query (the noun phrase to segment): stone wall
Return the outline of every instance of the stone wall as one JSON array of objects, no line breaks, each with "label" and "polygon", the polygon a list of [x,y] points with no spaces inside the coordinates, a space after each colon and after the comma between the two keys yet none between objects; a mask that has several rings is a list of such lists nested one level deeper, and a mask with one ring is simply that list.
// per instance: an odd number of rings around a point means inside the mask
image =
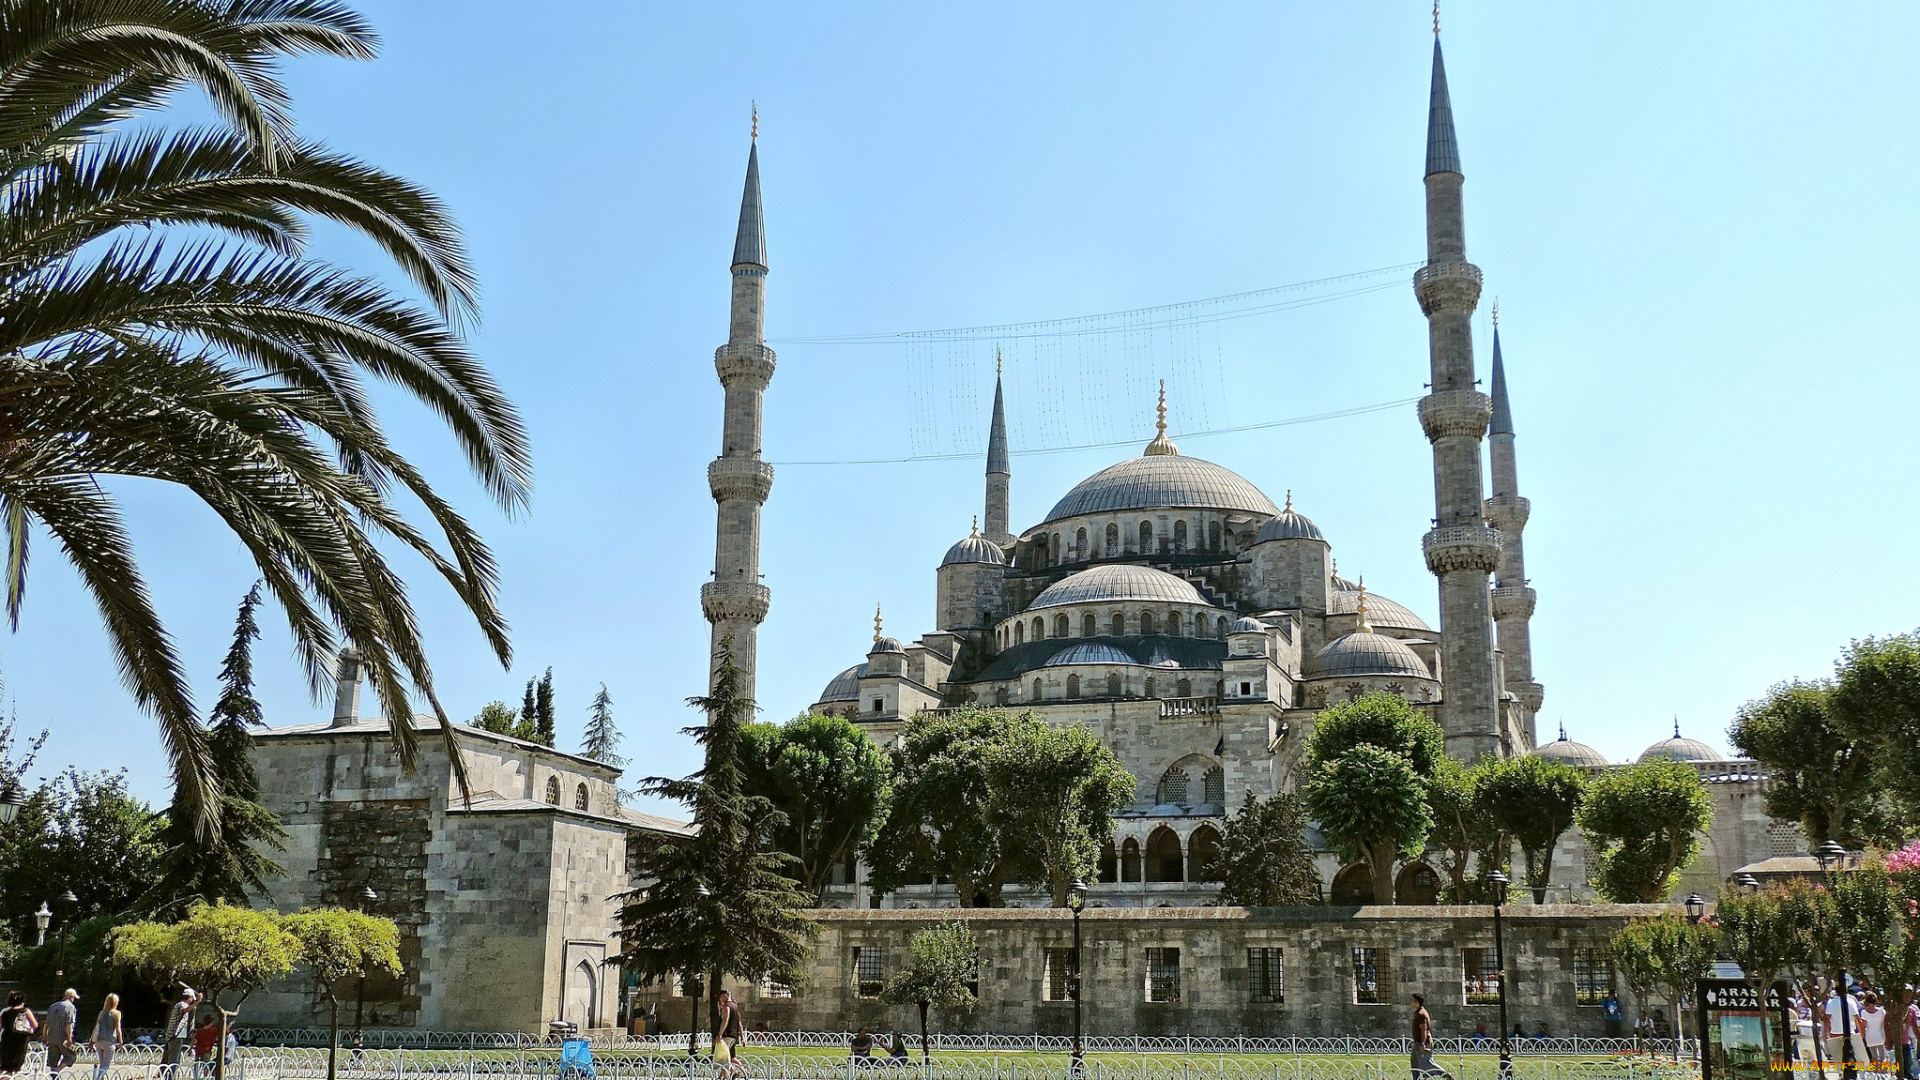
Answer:
[{"label": "stone wall", "polygon": [[[1085,991],[1083,1022],[1088,1035],[1401,1035],[1407,1027],[1406,995],[1423,993],[1442,1035],[1469,1035],[1479,1021],[1497,1030],[1497,1006],[1465,1003],[1464,965],[1470,948],[1492,956],[1493,926],[1487,908],[1378,906],[1359,908],[1182,908],[1089,910],[1082,918]],[[733,985],[751,1023],[764,1022],[776,1030],[907,1030],[918,1024],[914,1008],[885,1005],[857,992],[855,950],[880,950],[883,978],[900,970],[911,934],[945,916],[968,920],[980,944],[980,1005],[968,1016],[938,1022],[941,1031],[1071,1033],[1072,1003],[1046,986],[1047,950],[1071,948],[1074,922],[1064,909],[957,911],[824,911],[811,965],[787,998],[778,987]],[[1657,906],[1562,906],[1510,909],[1505,920],[1510,1019],[1533,1031],[1543,1021],[1554,1034],[1605,1035],[1598,1004],[1576,1004],[1576,953],[1603,949],[1609,936],[1629,920],[1668,910]],[[1280,949],[1280,1001],[1255,1000],[1248,949]],[[1176,1000],[1148,1001],[1150,949],[1178,949]],[[687,1003],[656,986],[641,990],[641,1004],[656,1003],[666,1030],[685,1030]],[[1356,948],[1373,949],[1379,1005],[1356,1002]]]}]

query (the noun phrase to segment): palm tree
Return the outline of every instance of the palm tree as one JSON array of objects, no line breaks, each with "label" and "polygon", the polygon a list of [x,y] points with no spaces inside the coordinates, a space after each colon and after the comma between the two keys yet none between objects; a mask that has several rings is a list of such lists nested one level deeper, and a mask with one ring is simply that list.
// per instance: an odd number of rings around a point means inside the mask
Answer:
[{"label": "palm tree", "polygon": [[[424,558],[468,606],[503,664],[511,660],[493,558],[478,534],[385,439],[362,378],[367,373],[419,397],[449,428],[491,496],[508,514],[524,508],[530,489],[529,449],[521,420],[461,339],[478,291],[457,230],[441,202],[420,187],[295,136],[277,62],[300,52],[369,59],[377,40],[360,16],[334,0],[12,0],[0,5],[0,520],[6,535],[6,611],[17,631],[32,532],[48,533],[94,596],[131,693],[157,719],[183,802],[205,830],[216,830],[216,782],[173,644],[149,598],[117,502],[102,478],[135,477],[181,486],[213,510],[252,556],[268,591],[285,611],[312,692],[326,686],[338,646],[359,651],[406,766],[416,758],[410,691],[430,705],[452,745],[407,591],[379,545],[396,544]],[[344,225],[374,240],[416,287],[424,302],[304,253],[307,224],[317,218]],[[165,127],[151,113],[191,88],[205,93],[225,122],[215,127]],[[426,510],[438,539],[415,527],[390,501],[397,487]]]}]

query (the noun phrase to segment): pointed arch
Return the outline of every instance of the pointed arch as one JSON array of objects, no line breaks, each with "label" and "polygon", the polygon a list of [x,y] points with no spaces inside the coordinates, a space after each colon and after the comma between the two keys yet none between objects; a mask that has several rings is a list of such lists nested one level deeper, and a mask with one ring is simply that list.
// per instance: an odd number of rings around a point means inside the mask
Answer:
[{"label": "pointed arch", "polygon": [[1184,880],[1184,856],[1179,838],[1170,828],[1163,825],[1153,830],[1149,835],[1145,851],[1145,880],[1149,882],[1179,882]]},{"label": "pointed arch", "polygon": [[1066,681],[1066,699],[1071,700],[1078,700],[1081,695],[1081,682],[1079,674],[1070,674]]},{"label": "pointed arch", "polygon": [[1036,702],[1042,701],[1044,696],[1042,679],[1035,678],[1032,685],[1032,695],[1030,700]]},{"label": "pointed arch", "polygon": [[1188,536],[1188,527],[1185,519],[1175,521],[1173,528],[1173,549],[1177,552],[1183,552],[1186,548]]},{"label": "pointed arch", "polygon": [[1220,834],[1211,824],[1203,824],[1189,836],[1187,852],[1187,880],[1192,882],[1213,881],[1219,880],[1216,864],[1219,850]]},{"label": "pointed arch", "polygon": [[1203,803],[1215,805],[1224,808],[1225,804],[1224,773],[1222,767],[1216,764],[1203,771],[1201,782],[1201,799]]},{"label": "pointed arch", "polygon": [[1190,679],[1182,678],[1176,682],[1175,692],[1175,696],[1184,698],[1192,696],[1192,685]]},{"label": "pointed arch", "polygon": [[1087,637],[1097,636],[1098,632],[1097,617],[1091,613],[1085,613],[1082,619],[1082,636]]},{"label": "pointed arch", "polygon": [[1086,559],[1091,555],[1088,544],[1088,533],[1085,527],[1077,529],[1074,548],[1074,554],[1076,561],[1081,561]]},{"label": "pointed arch", "polygon": [[1140,845],[1135,838],[1127,837],[1121,845],[1121,882],[1140,882],[1142,878],[1142,857]]},{"label": "pointed arch", "polygon": [[1441,887],[1441,879],[1435,870],[1426,862],[1414,862],[1404,866],[1395,879],[1395,904],[1426,906],[1437,904]]},{"label": "pointed arch", "polygon": [[1161,777],[1156,788],[1156,803],[1180,806],[1189,805],[1191,777],[1188,771],[1177,763],[1168,769]]},{"label": "pointed arch", "polygon": [[1123,677],[1117,672],[1111,672],[1106,676],[1107,695],[1112,698],[1117,698],[1123,695]]},{"label": "pointed arch", "polygon": [[587,811],[589,807],[589,791],[587,785],[583,782],[577,785],[574,800],[574,808],[579,811]]},{"label": "pointed arch", "polygon": [[1119,859],[1114,842],[1110,839],[1102,842],[1097,868],[1097,880],[1102,883],[1113,883],[1119,881]]},{"label": "pointed arch", "polygon": [[1109,557],[1119,555],[1121,549],[1118,524],[1110,522],[1106,525],[1105,534],[1105,554]]},{"label": "pointed arch", "polygon": [[1152,521],[1144,520],[1139,523],[1138,530],[1138,535],[1141,554],[1150,554],[1153,549],[1153,543],[1154,531]]},{"label": "pointed arch", "polygon": [[1124,613],[1119,612],[1114,612],[1111,617],[1110,623],[1111,623],[1110,633],[1114,636],[1123,636],[1126,632],[1126,625]]},{"label": "pointed arch", "polygon": [[545,794],[546,802],[556,806],[560,804],[561,792],[560,782],[557,776],[549,776],[545,788]]},{"label": "pointed arch", "polygon": [[1152,612],[1147,611],[1143,611],[1140,616],[1140,620],[1141,634],[1146,635],[1154,634],[1156,631],[1156,624],[1155,617]]},{"label": "pointed arch", "polygon": [[1069,616],[1062,612],[1054,617],[1053,638],[1065,638],[1070,636],[1070,625]]},{"label": "pointed arch", "polygon": [[1374,904],[1374,894],[1371,873],[1366,864],[1362,862],[1348,865],[1336,874],[1331,885],[1330,903],[1336,906],[1350,906]]}]

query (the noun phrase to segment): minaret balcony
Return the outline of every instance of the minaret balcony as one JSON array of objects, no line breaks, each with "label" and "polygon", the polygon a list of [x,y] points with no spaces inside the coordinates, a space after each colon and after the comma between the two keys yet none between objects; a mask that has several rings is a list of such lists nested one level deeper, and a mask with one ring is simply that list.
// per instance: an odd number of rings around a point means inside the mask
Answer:
[{"label": "minaret balcony", "polygon": [[1485,515],[1494,528],[1507,533],[1519,532],[1530,518],[1530,502],[1525,497],[1509,494],[1499,494],[1485,500]]},{"label": "minaret balcony", "polygon": [[1484,435],[1492,415],[1492,400],[1488,395],[1472,390],[1447,390],[1434,392],[1420,399],[1418,406],[1419,417],[1429,440],[1434,442],[1451,437],[1479,439]]},{"label": "minaret balcony", "polygon": [[743,620],[758,624],[764,620],[770,606],[770,588],[759,583],[714,581],[702,584],[701,597],[703,611],[708,621],[714,623]]},{"label": "minaret balcony", "polygon": [[1544,689],[1542,685],[1536,682],[1526,682],[1510,688],[1521,703],[1529,713],[1536,714],[1540,711],[1544,698]]},{"label": "minaret balcony", "polygon": [[710,462],[707,470],[711,492],[717,503],[746,499],[763,504],[769,496],[775,472],[772,466],[756,456],[722,456]]},{"label": "minaret balcony", "polygon": [[723,386],[731,389],[738,383],[753,389],[764,390],[774,373],[777,364],[774,351],[762,344],[729,342],[716,350],[715,357],[716,369]]},{"label": "minaret balcony", "polygon": [[1478,267],[1465,261],[1447,261],[1427,264],[1416,271],[1413,282],[1417,297],[1424,313],[1429,316],[1441,311],[1471,312],[1475,308],[1482,289],[1482,273]]},{"label": "minaret balcony", "polygon": [[1522,586],[1499,586],[1491,591],[1492,616],[1497,621],[1512,619],[1530,619],[1535,610],[1536,593],[1533,588]]},{"label": "minaret balcony", "polygon": [[1424,535],[1422,545],[1426,561],[1432,573],[1439,574],[1461,570],[1470,570],[1490,574],[1497,569],[1502,543],[1499,533],[1483,525],[1437,527]]}]

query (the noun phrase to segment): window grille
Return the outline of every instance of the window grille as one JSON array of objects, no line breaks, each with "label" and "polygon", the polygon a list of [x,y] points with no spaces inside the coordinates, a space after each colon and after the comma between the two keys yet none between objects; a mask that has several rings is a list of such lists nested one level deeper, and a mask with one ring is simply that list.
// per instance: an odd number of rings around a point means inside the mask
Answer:
[{"label": "window grille", "polygon": [[1463,984],[1463,1002],[1468,1005],[1489,1005],[1498,1004],[1500,996],[1499,975],[1492,950],[1479,947],[1463,948],[1462,958]]},{"label": "window grille", "polygon": [[874,947],[854,947],[853,952],[853,967],[856,995],[864,999],[877,999],[884,988],[885,973],[884,950]]},{"label": "window grille", "polygon": [[1207,770],[1203,775],[1203,802],[1220,805],[1225,805],[1224,778],[1220,767],[1216,766]]},{"label": "window grille", "polygon": [[776,980],[769,976],[762,979],[759,986],[759,997],[764,1000],[787,1000],[792,999],[794,995],[793,988],[790,984]]},{"label": "window grille", "polygon": [[1176,768],[1168,771],[1163,777],[1160,783],[1157,801],[1163,804],[1186,805],[1190,783],[1189,775],[1183,770]]},{"label": "window grille", "polygon": [[1145,985],[1145,1000],[1149,1002],[1176,1002],[1181,998],[1180,948],[1148,948],[1146,952],[1147,970]]},{"label": "window grille", "polygon": [[1612,991],[1612,974],[1604,953],[1600,949],[1584,948],[1575,950],[1574,959],[1575,1000],[1577,1006],[1598,1008]]},{"label": "window grille", "polygon": [[1353,947],[1352,951],[1353,979],[1353,1000],[1355,1004],[1390,1004],[1390,999],[1385,970],[1378,949],[1366,947]]},{"label": "window grille", "polygon": [[1071,959],[1072,950],[1068,948],[1046,948],[1046,958],[1045,980],[1043,989],[1044,1001],[1063,1001],[1071,999],[1070,989]]},{"label": "window grille", "polygon": [[1257,1003],[1268,1003],[1279,1004],[1284,1002],[1284,950],[1276,947],[1253,947],[1247,949],[1249,976],[1249,1001]]}]

